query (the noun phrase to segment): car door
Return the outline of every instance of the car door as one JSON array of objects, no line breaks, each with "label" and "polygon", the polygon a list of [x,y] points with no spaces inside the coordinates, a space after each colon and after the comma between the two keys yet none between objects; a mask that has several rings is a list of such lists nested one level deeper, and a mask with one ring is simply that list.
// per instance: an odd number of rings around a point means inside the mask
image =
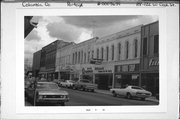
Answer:
[{"label": "car door", "polygon": [[122,96],[123,94],[124,96],[124,89],[126,88],[121,88],[123,87],[119,88],[117,93]]}]

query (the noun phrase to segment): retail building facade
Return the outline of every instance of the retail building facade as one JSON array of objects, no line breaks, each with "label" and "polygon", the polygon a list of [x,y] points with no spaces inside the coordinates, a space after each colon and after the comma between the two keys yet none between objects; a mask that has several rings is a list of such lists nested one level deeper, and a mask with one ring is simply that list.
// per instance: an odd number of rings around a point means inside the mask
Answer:
[{"label": "retail building facade", "polygon": [[141,31],[141,41],[142,43],[141,48],[140,73],[141,77],[141,81],[140,86],[141,86],[152,92],[153,96],[154,95],[159,93],[159,22],[157,21],[158,22],[153,22],[153,23],[142,26]]},{"label": "retail building facade", "polygon": [[57,77],[56,72],[55,74],[56,58],[57,46],[60,44],[64,44],[68,43],[61,40],[57,40],[53,42],[42,48],[41,53],[40,69],[40,73],[38,74],[42,75],[40,76],[45,78],[49,81],[51,81]]},{"label": "retail building facade", "polygon": [[70,53],[74,50],[72,50],[75,44],[76,43],[71,42],[70,43],[60,44],[59,44],[57,48],[56,59],[56,79],[66,80],[70,80],[71,79],[70,75],[71,76],[70,74],[72,73],[72,65],[71,67],[72,63],[72,53]]}]

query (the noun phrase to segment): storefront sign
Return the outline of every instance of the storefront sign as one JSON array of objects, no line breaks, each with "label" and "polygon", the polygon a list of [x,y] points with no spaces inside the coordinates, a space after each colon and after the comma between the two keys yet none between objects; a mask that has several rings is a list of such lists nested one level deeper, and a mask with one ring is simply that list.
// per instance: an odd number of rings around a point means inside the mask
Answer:
[{"label": "storefront sign", "polygon": [[82,68],[82,74],[91,73],[93,73],[93,69],[90,67],[86,68]]},{"label": "storefront sign", "polygon": [[96,67],[94,68],[95,72],[96,73],[112,73],[112,69],[103,67]]},{"label": "storefront sign", "polygon": [[150,66],[158,66],[159,64],[159,59],[156,59],[152,58],[151,60],[150,58],[149,65]]}]

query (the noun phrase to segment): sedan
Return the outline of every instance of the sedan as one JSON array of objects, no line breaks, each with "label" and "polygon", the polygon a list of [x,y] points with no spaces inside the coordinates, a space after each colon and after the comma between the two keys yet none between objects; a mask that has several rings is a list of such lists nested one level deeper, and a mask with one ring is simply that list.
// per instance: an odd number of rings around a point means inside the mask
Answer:
[{"label": "sedan", "polygon": [[145,98],[147,98],[151,96],[153,94],[151,92],[147,91],[144,89],[140,87],[136,86],[128,86],[125,88],[114,88],[110,89],[110,91],[113,95],[114,96],[120,95],[123,96],[128,97],[126,98],[130,99],[134,97],[141,98],[141,100],[145,100]]},{"label": "sedan", "polygon": [[35,105],[36,105],[40,102],[47,102],[60,103],[63,107],[65,104],[65,102],[69,101],[69,99],[68,92],[61,90],[57,84],[53,82],[39,82],[35,83],[32,83],[29,87],[25,89],[25,97],[26,95],[28,99],[29,98],[33,99],[34,106]]},{"label": "sedan", "polygon": [[67,80],[63,82],[60,82],[60,86],[68,88],[72,88],[75,82],[76,81],[71,80]]}]

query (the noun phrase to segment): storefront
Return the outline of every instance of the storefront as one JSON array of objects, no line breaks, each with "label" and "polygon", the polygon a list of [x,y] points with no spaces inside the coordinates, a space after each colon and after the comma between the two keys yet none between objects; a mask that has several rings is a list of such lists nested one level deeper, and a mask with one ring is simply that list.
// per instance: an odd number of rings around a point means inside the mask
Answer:
[{"label": "storefront", "polygon": [[155,95],[159,93],[159,61],[158,57],[153,57],[155,58],[149,58],[143,61],[145,62],[142,63],[145,63],[143,64],[147,66],[144,66],[144,70],[141,70],[141,86],[143,87],[147,90],[153,93],[151,94],[154,95]]},{"label": "storefront", "polygon": [[81,77],[82,79],[86,79],[94,83],[93,78],[93,68],[91,67],[84,67],[86,68],[82,68],[82,73]]},{"label": "storefront", "polygon": [[159,22],[157,22],[159,21],[155,22],[142,26],[141,31],[141,51],[140,68],[140,85],[146,89],[147,90],[153,93],[151,94],[154,96],[157,94],[159,94]]},{"label": "storefront", "polygon": [[123,87],[128,84],[129,85],[134,85],[139,86],[139,64],[127,64],[125,65],[115,65],[114,81],[114,87],[116,88]]},{"label": "storefront", "polygon": [[95,66],[94,68],[95,82],[98,86],[98,89],[109,90],[111,87],[112,89],[113,74],[113,65],[109,66]]}]

